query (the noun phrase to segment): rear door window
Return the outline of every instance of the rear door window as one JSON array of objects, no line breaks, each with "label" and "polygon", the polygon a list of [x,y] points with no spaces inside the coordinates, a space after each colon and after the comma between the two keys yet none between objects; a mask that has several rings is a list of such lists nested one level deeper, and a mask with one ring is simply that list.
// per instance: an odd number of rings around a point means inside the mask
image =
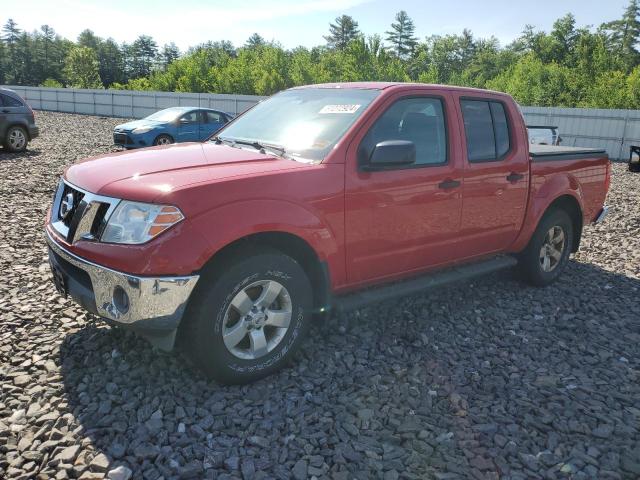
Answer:
[{"label": "rear door window", "polygon": [[500,101],[462,100],[461,105],[464,123],[467,147],[467,154],[469,162],[495,161],[501,159],[510,149],[510,138],[508,121],[504,107]]},{"label": "rear door window", "polygon": [[225,121],[223,115],[217,112],[207,111],[205,111],[205,123],[224,123]]}]

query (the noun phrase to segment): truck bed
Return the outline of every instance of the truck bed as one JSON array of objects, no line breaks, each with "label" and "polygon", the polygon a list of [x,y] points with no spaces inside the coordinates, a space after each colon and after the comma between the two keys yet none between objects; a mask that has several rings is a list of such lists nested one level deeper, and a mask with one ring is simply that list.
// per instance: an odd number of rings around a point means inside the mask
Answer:
[{"label": "truck bed", "polygon": [[607,152],[603,149],[599,149],[578,147],[555,146],[531,144],[529,147],[530,155],[533,161],[557,161],[590,158],[592,157],[597,158],[607,157]]}]

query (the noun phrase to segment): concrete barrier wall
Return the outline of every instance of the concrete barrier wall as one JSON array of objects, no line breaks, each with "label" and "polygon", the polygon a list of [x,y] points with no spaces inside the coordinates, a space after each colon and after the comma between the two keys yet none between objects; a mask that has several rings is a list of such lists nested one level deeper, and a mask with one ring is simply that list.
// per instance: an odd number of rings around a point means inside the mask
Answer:
[{"label": "concrete barrier wall", "polygon": [[[236,114],[240,114],[266,97],[247,95],[213,94],[205,93],[154,92],[121,90],[92,90],[36,87],[6,86],[19,94],[35,109],[84,114],[129,118],[143,118],[161,109],[173,106],[196,106],[216,109]],[[630,145],[640,145],[640,110],[577,109],[569,108],[522,107],[527,124],[538,125],[558,126],[563,145],[573,146],[605,148],[612,159],[628,159]]]},{"label": "concrete barrier wall", "polygon": [[174,106],[195,106],[215,109],[236,114],[242,113],[265,97],[246,95],[210,94],[167,92],[156,92],[121,90],[99,90],[12,86],[5,86],[15,91],[24,98],[33,109],[126,118],[143,118],[159,110]]}]

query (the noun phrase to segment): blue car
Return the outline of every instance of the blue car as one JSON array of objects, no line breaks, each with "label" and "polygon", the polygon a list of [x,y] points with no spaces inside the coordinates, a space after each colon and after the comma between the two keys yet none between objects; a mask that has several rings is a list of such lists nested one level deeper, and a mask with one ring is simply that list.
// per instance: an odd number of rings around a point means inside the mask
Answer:
[{"label": "blue car", "polygon": [[182,142],[202,141],[206,139],[231,120],[232,115],[212,109],[193,107],[172,107],[157,112],[143,119],[132,121],[116,126],[114,130],[114,143],[128,149],[144,147],[155,145],[163,145]]}]

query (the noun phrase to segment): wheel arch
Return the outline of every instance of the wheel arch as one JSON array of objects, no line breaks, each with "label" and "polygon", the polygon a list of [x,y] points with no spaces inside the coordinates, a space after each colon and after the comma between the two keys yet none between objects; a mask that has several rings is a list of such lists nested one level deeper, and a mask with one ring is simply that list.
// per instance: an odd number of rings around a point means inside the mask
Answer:
[{"label": "wheel arch", "polygon": [[565,211],[571,219],[574,232],[573,244],[571,250],[572,253],[577,252],[580,244],[583,226],[583,217],[582,210],[578,201],[573,195],[566,194],[557,198],[549,205],[540,219],[541,220],[550,211],[557,209]]},{"label": "wheel arch", "polygon": [[330,276],[328,262],[320,259],[317,253],[309,243],[302,238],[292,233],[280,231],[267,231],[247,235],[237,239],[220,249],[205,263],[201,269],[202,276],[213,274],[223,268],[244,252],[264,247],[276,250],[290,256],[299,263],[307,274],[311,283],[314,309],[314,313],[322,313],[330,307],[331,299]]}]

